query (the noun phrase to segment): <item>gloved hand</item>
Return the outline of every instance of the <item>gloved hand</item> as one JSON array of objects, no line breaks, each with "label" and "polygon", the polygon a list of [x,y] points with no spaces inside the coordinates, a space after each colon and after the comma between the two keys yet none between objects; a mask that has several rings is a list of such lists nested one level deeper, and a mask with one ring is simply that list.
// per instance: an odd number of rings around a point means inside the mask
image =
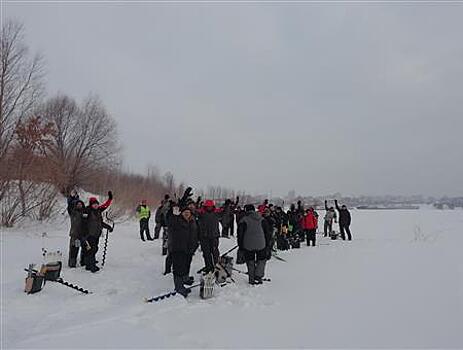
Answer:
[{"label": "gloved hand", "polygon": [[113,227],[109,227],[108,230],[111,234],[112,233],[114,229]]},{"label": "gloved hand", "polygon": [[86,240],[82,242],[82,245],[85,250],[89,251],[91,248],[91,246],[87,240]]},{"label": "gloved hand", "polygon": [[75,247],[79,248],[81,245],[81,241],[78,239],[77,238],[74,242],[74,247]]},{"label": "gloved hand", "polygon": [[108,191],[108,197],[111,201],[113,198],[113,196],[112,191]]}]

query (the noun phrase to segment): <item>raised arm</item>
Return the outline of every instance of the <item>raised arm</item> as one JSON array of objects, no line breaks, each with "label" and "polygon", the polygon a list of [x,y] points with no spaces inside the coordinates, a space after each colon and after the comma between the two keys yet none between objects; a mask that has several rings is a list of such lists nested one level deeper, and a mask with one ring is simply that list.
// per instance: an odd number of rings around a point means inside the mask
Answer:
[{"label": "raised arm", "polygon": [[113,199],[113,196],[111,191],[108,191],[108,199],[101,205],[98,208],[102,211],[106,210],[111,204]]}]

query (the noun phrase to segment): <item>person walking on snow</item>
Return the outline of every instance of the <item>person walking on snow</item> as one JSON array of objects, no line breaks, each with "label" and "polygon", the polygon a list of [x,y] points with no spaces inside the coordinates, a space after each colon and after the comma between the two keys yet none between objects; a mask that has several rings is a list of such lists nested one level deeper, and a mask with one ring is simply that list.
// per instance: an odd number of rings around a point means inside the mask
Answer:
[{"label": "person walking on snow", "polygon": [[146,239],[150,241],[154,239],[150,236],[149,224],[149,220],[151,216],[151,214],[149,206],[147,206],[147,202],[144,198],[136,209],[137,217],[139,219],[140,229],[140,237],[142,241],[146,241],[145,240],[144,236],[146,231]]},{"label": "person walking on snow", "polygon": [[341,237],[344,241],[346,239],[345,234],[347,232],[348,240],[352,240],[352,237],[350,229],[351,219],[351,215],[346,206],[347,205],[342,205],[341,209],[338,204],[337,200],[335,200],[335,204],[337,211],[338,209],[339,217],[339,224]]}]

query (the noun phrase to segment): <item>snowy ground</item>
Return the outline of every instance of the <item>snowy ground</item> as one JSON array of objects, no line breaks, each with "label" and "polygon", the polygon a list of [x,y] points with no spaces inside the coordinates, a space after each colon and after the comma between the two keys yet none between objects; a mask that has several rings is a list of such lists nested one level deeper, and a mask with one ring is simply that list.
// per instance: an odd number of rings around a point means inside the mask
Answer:
[{"label": "snowy ground", "polygon": [[[320,245],[314,248],[303,246],[298,250],[280,253],[288,263],[273,260],[268,264],[267,274],[273,281],[262,286],[249,287],[241,275],[234,276],[237,283],[218,289],[214,298],[206,301],[200,299],[196,289],[186,301],[181,297],[174,297],[160,303],[145,304],[143,298],[171,290],[173,284],[170,276],[162,276],[163,264],[159,240],[154,242],[140,242],[135,221],[118,226],[110,239],[106,267],[96,275],[80,269],[63,268],[64,278],[94,292],[90,295],[84,295],[60,285],[48,283],[40,293],[33,295],[23,293],[25,273],[22,269],[32,262],[41,263],[42,232],[47,231],[46,247],[59,248],[67,252],[67,222],[63,220],[62,227],[32,226],[18,230],[3,230],[2,235],[2,344],[4,348],[229,348],[282,348],[305,347],[330,348],[463,347],[463,280],[462,245],[463,211],[422,210],[353,211],[353,242],[333,241],[319,238]],[[197,253],[192,264],[194,272],[202,266],[202,257]],[[221,243],[221,252],[234,245],[234,241],[223,239]]]}]

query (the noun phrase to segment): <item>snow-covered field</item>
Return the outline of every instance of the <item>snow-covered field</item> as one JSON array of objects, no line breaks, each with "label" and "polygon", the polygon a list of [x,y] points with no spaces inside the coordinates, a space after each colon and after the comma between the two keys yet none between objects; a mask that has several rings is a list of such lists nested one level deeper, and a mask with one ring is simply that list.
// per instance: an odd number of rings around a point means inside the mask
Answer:
[{"label": "snow-covered field", "polygon": [[[158,303],[146,304],[142,299],[173,289],[172,276],[162,276],[164,263],[159,240],[152,242],[140,242],[136,221],[117,226],[110,239],[106,267],[95,275],[80,269],[63,268],[62,277],[92,291],[92,295],[86,295],[57,284],[48,283],[40,293],[28,296],[23,292],[26,264],[41,262],[42,232],[47,231],[46,248],[59,248],[68,253],[67,221],[63,220],[60,226],[33,226],[2,231],[2,344],[4,348],[283,348],[305,347],[330,348],[463,347],[463,211],[422,210],[353,211],[353,242],[332,241],[318,237],[319,247],[307,247],[280,253],[288,262],[273,260],[267,264],[267,275],[273,281],[262,286],[249,287],[242,275],[235,275],[236,284],[216,289],[215,297],[205,301],[200,299],[196,288],[187,300],[177,296]],[[193,262],[193,272],[202,267],[202,255],[197,253]],[[234,241],[222,239],[221,252],[234,245]]]}]

